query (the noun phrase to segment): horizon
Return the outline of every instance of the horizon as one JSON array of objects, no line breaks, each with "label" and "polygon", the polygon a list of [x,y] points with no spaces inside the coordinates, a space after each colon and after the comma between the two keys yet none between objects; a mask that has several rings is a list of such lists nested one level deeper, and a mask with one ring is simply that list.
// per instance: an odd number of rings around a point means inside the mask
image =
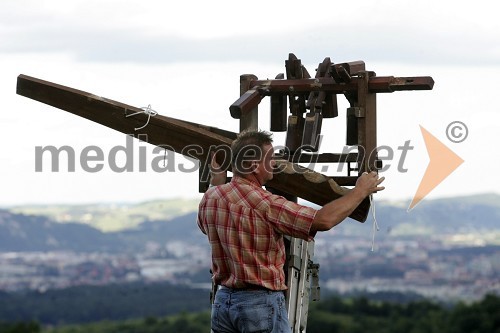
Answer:
[{"label": "horizon", "polygon": [[[179,197],[157,198],[153,198],[144,200],[132,201],[105,201],[99,202],[95,201],[81,202],[61,202],[39,203],[28,203],[7,205],[0,203],[0,209],[10,209],[18,207],[33,206],[97,206],[101,205],[105,206],[112,205],[127,205],[134,206],[154,202],[186,201],[192,202],[200,200],[204,193],[199,193],[199,197]],[[457,199],[467,199],[483,197],[498,197],[500,200],[500,193],[492,192],[485,192],[481,193],[465,194],[438,197],[424,200],[423,203],[428,202],[443,201]],[[407,204],[411,202],[412,198],[400,199],[385,199],[377,200],[375,196],[375,204]],[[307,205],[311,205],[319,208],[320,206],[299,198],[298,202]],[[407,213],[411,214],[411,210]],[[500,201],[498,203],[500,206]]]}]

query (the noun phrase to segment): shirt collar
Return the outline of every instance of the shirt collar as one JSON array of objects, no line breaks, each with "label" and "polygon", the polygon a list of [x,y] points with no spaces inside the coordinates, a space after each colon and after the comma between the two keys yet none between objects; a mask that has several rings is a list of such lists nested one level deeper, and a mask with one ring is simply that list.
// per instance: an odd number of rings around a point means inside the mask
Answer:
[{"label": "shirt collar", "polygon": [[253,186],[257,188],[261,188],[260,184],[252,180],[247,179],[243,177],[234,175],[230,182],[234,182],[236,183],[245,185],[249,185]]}]

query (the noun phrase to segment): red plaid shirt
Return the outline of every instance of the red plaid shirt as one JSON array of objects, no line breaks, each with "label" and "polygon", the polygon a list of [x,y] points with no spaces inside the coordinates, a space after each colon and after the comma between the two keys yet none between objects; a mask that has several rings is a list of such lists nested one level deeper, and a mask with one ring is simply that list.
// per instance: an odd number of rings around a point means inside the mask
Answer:
[{"label": "red plaid shirt", "polygon": [[262,286],[271,290],[287,290],[283,267],[285,263],[285,249],[283,235],[287,235],[311,241],[310,229],[316,213],[315,209],[289,201],[282,197],[271,193],[251,181],[235,176],[230,183],[210,188],[200,202],[197,221],[199,227],[208,237],[212,250],[212,269],[214,282],[232,288],[243,288],[251,286]]}]

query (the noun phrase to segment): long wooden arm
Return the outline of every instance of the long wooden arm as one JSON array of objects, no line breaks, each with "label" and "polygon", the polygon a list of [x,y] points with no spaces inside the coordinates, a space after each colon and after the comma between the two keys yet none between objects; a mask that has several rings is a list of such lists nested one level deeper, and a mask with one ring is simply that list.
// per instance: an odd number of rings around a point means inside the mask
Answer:
[{"label": "long wooden arm", "polygon": [[[199,160],[203,163],[207,162],[210,150],[217,146],[229,147],[237,134],[232,132],[160,115],[148,116],[142,109],[54,83],[23,75],[19,75],[17,81],[17,94],[33,99],[93,121],[123,133],[132,135],[150,143]],[[328,177],[300,166],[280,159],[277,163],[279,168],[274,177],[267,185],[291,195],[299,197],[319,205],[323,205],[345,194],[349,189],[340,186]],[[361,222],[365,222],[370,206],[368,198],[349,217]]]}]

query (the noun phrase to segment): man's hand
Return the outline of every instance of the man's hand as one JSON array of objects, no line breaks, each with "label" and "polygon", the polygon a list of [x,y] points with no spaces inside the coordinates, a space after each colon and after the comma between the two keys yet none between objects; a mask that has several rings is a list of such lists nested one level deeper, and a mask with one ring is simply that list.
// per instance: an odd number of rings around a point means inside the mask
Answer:
[{"label": "man's hand", "polygon": [[330,229],[341,222],[350,215],[357,206],[369,195],[377,191],[385,190],[385,187],[379,185],[384,181],[385,177],[381,177],[379,178],[376,172],[365,173],[365,171],[358,179],[354,188],[343,196],[326,204],[317,212],[310,231],[311,236],[315,235],[317,231],[325,231]]},{"label": "man's hand", "polygon": [[358,178],[356,184],[355,189],[360,191],[363,195],[365,197],[375,192],[384,190],[386,188],[383,186],[379,186],[385,179],[385,177],[379,177],[376,172],[373,171],[369,173],[365,172]]}]

